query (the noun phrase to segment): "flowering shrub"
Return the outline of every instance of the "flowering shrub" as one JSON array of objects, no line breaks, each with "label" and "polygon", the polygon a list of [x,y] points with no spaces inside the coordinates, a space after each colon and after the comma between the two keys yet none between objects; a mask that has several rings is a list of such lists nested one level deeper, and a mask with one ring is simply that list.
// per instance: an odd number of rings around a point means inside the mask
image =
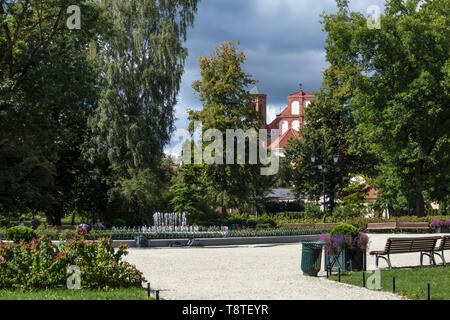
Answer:
[{"label": "flowering shrub", "polygon": [[366,250],[369,238],[367,234],[358,232],[356,228],[350,225],[344,225],[336,226],[329,234],[325,233],[320,235],[319,240],[325,242],[325,250],[328,255],[333,255],[342,250],[346,248],[350,250]]},{"label": "flowering shrub", "polygon": [[68,276],[67,268],[72,265],[79,266],[81,273],[81,287],[91,289],[107,288],[136,287],[141,286],[141,281],[145,281],[141,272],[128,263],[121,260],[123,256],[127,254],[126,246],[122,245],[116,250],[112,247],[112,239],[101,239],[97,242],[91,242],[85,241],[83,235],[76,235],[71,239],[65,242],[60,241],[60,248],[52,244],[51,240],[46,234],[37,239],[33,239],[29,244],[22,240],[18,244],[0,243],[0,289],[17,288],[52,288],[65,287]]},{"label": "flowering shrub", "polygon": [[433,220],[432,225],[432,227],[436,228],[437,227],[449,227],[450,225],[450,220]]}]

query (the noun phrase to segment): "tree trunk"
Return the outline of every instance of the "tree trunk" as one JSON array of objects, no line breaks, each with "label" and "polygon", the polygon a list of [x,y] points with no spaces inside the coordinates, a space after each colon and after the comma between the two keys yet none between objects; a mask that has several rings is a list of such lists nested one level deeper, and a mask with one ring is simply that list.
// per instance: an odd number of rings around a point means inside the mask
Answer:
[{"label": "tree trunk", "polygon": [[46,220],[47,220],[47,224],[50,225],[57,226],[61,226],[61,216],[59,215],[47,215]]},{"label": "tree trunk", "polygon": [[71,226],[74,226],[75,220],[75,214],[76,216],[75,211],[74,209],[72,213]]},{"label": "tree trunk", "polygon": [[415,212],[417,216],[421,217],[425,216],[424,201],[422,191],[422,176],[423,160],[417,160],[415,166],[415,196],[416,208]]},{"label": "tree trunk", "polygon": [[224,206],[222,206],[221,209],[222,213],[221,211],[222,217],[223,218],[225,218],[227,215],[226,207]]}]

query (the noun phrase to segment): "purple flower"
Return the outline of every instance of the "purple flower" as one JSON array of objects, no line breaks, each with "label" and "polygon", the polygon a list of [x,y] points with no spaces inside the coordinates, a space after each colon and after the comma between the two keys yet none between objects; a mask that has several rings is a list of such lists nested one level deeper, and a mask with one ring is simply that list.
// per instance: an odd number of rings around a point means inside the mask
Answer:
[{"label": "purple flower", "polygon": [[366,249],[367,247],[368,242],[369,238],[367,234],[363,233],[360,233],[358,237],[356,239],[356,247],[360,249]]},{"label": "purple flower", "polygon": [[432,225],[432,227],[436,228],[437,227],[441,226],[441,221],[439,220],[433,220]]},{"label": "purple flower", "polygon": [[330,237],[329,234],[321,234],[318,240],[325,242],[324,246],[325,250],[328,255],[332,254],[336,254],[336,253],[344,248],[353,249],[360,249],[362,250],[367,249],[367,246],[369,238],[367,234],[361,233],[356,237],[352,238],[350,235],[340,234]]},{"label": "purple flower", "polygon": [[435,219],[437,220],[433,220],[432,225],[432,227],[436,228],[437,227],[449,227],[450,225],[450,220],[439,220]]}]

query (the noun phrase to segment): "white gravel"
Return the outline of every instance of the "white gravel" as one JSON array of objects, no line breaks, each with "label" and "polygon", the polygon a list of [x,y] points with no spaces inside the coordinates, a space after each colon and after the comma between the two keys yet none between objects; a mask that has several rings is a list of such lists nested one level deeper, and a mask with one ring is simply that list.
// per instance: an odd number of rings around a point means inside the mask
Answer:
[{"label": "white gravel", "polygon": [[[319,277],[311,277],[303,276],[300,268],[301,260],[301,243],[281,245],[257,245],[220,248],[209,247],[205,248],[196,247],[190,248],[148,248],[144,249],[130,248],[129,254],[125,259],[143,272],[146,279],[150,281],[152,289],[160,289],[160,296],[165,299],[210,300],[326,300],[384,300],[401,299],[401,297],[387,292],[379,292],[327,280],[324,271],[319,272]],[[391,260],[394,267],[419,265],[419,253],[393,255]],[[386,241],[387,237],[410,236],[425,236],[423,235],[406,235],[370,234],[369,250],[383,249]],[[367,262],[369,271],[375,269],[373,256],[367,255]],[[384,261],[380,259],[380,266],[383,270],[386,265]],[[450,262],[450,254],[446,251],[446,259]]]}]

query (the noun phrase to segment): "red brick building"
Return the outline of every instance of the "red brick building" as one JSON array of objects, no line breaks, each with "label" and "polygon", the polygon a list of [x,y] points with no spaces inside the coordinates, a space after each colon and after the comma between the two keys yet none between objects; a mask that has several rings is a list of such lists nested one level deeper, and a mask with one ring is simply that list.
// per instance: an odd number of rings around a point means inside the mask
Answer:
[{"label": "red brick building", "polygon": [[274,150],[279,154],[282,155],[289,139],[294,137],[294,138],[299,136],[298,131],[304,126],[303,112],[314,98],[314,95],[307,93],[301,89],[297,92],[287,96],[287,105],[281,113],[277,115],[275,119],[269,124],[267,124],[267,95],[261,92],[258,87],[255,86],[250,92],[254,98],[254,106],[255,110],[261,113],[264,118],[264,123],[266,123],[265,129],[267,129],[269,137],[278,131],[279,135],[278,139],[274,141],[270,140],[270,148]]}]

